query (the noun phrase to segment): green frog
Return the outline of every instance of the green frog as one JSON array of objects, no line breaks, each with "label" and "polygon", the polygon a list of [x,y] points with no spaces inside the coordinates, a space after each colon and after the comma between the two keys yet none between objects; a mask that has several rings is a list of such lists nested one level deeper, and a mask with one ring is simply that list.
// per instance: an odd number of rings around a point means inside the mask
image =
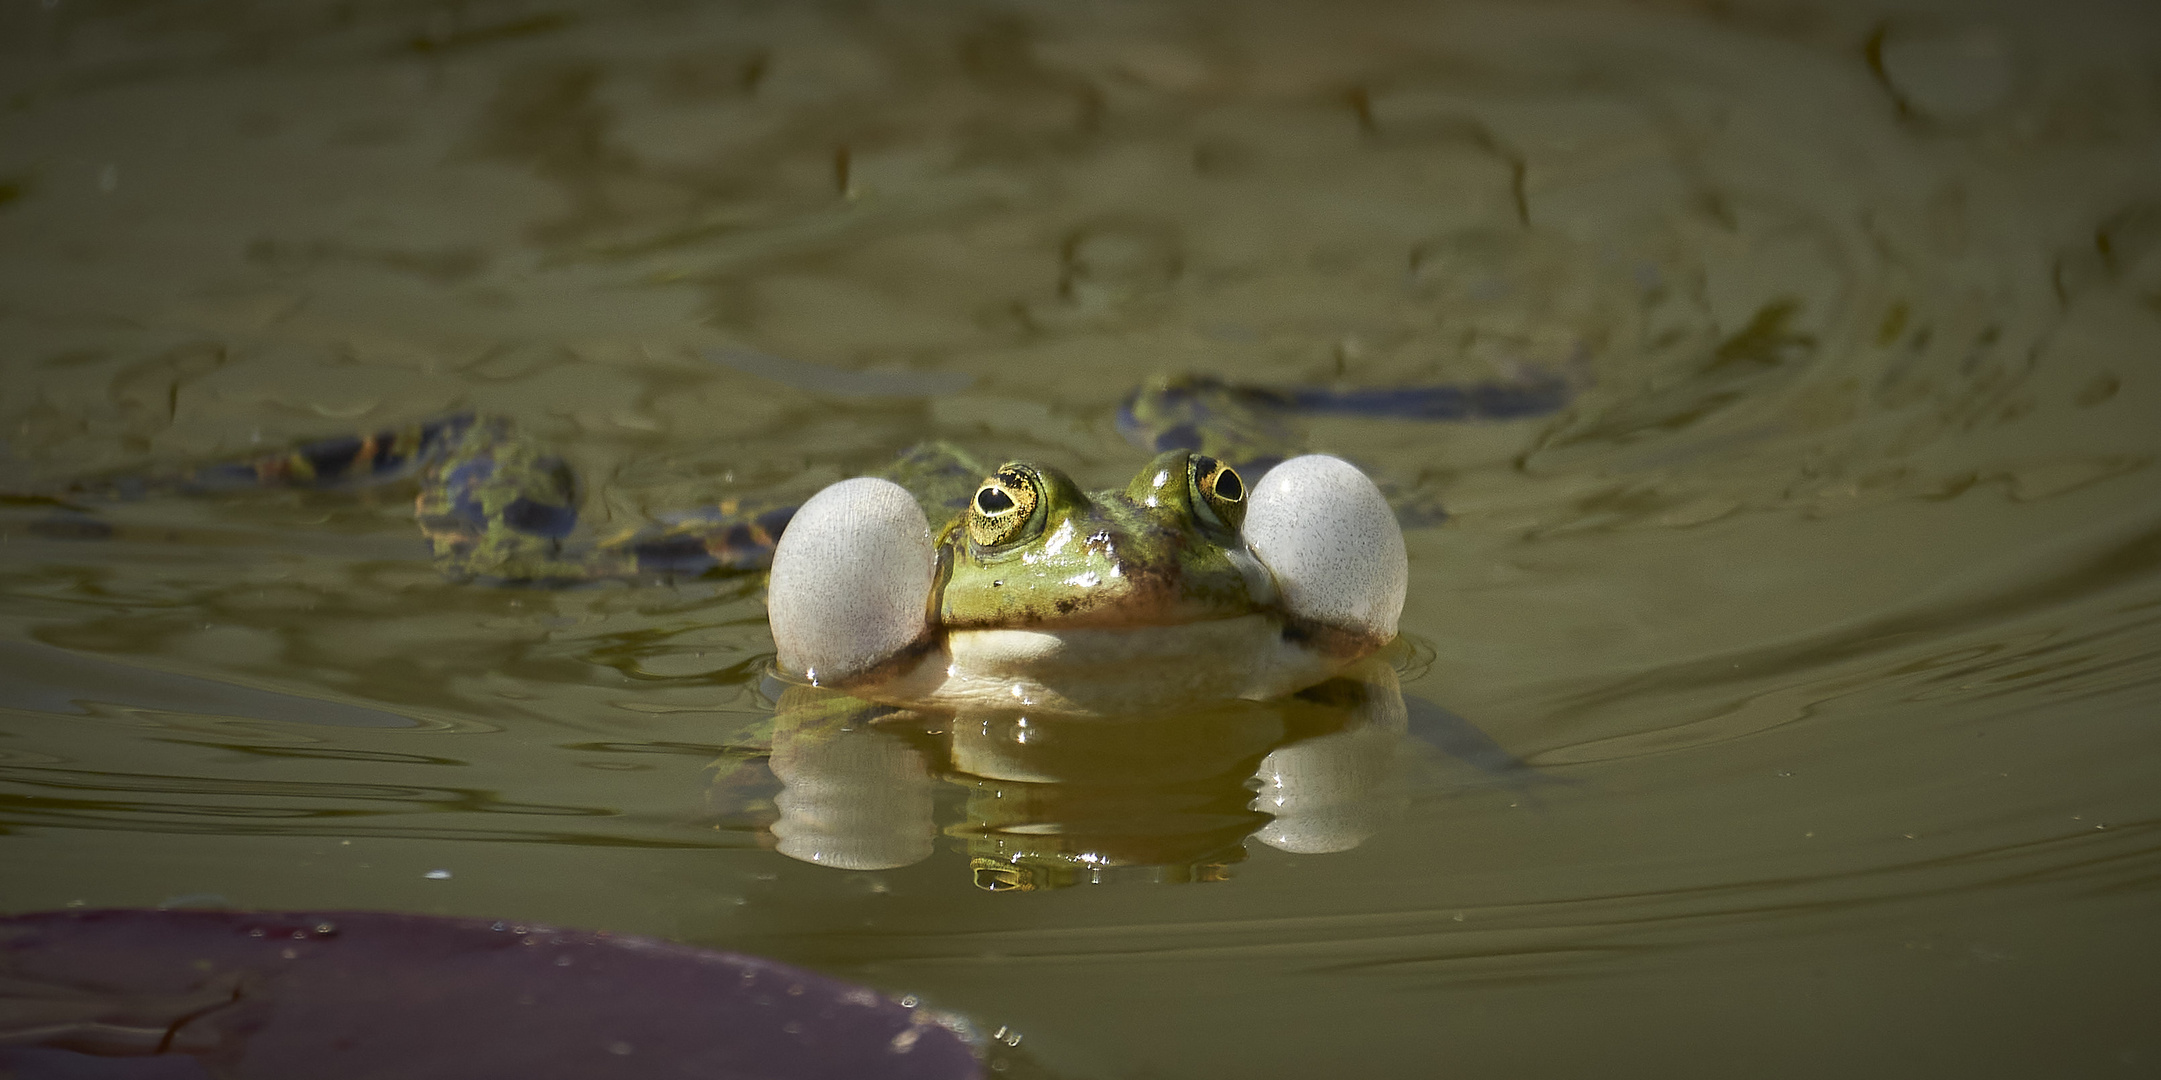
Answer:
[{"label": "green frog", "polygon": [[1203,377],[1158,379],[1131,393],[1119,411],[1119,430],[1155,457],[1122,489],[1087,492],[1054,466],[1018,460],[988,467],[941,441],[915,446],[878,474],[834,483],[799,507],[723,502],[611,537],[576,539],[581,486],[564,461],[499,419],[463,415],[176,474],[80,484],[77,493],[134,494],[264,484],[334,487],[419,477],[416,517],[441,569],[452,577],[511,583],[547,583],[769,569],[768,611],[783,676],[889,705],[939,710],[1023,709],[1040,713],[1115,713],[1185,701],[1279,697],[1319,683],[1393,639],[1408,580],[1400,520],[1433,521],[1436,509],[1392,502],[1358,467],[1330,455],[1292,455],[1298,418],[1322,412],[1424,419],[1510,418],[1553,411],[1569,396],[1565,380],[1536,376],[1485,385],[1345,390],[1260,388]]},{"label": "green frog", "polygon": [[1400,528],[1385,498],[1363,472],[1338,458],[1310,454],[1282,462],[1249,489],[1237,470],[1206,454],[1174,449],[1158,455],[1122,490],[1086,492],[1054,467],[1006,462],[982,480],[960,513],[934,533],[914,496],[893,481],[864,477],[829,486],[798,510],[773,555],[767,607],[782,673],[882,704],[946,710],[1020,709],[1035,712],[1122,712],[1179,701],[1277,697],[1319,682],[1394,638],[1409,573]]}]

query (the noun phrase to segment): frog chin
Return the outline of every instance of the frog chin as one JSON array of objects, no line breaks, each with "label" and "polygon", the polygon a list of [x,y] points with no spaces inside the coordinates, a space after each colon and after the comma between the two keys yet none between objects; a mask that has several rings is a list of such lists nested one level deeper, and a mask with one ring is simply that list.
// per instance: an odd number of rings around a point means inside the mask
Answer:
[{"label": "frog chin", "polygon": [[1381,639],[1338,633],[1312,634],[1290,624],[1277,612],[1262,612],[1230,617],[1156,626],[949,630],[933,647],[842,686],[847,692],[880,703],[965,713],[1022,711],[1073,714],[1132,713],[1234,698],[1271,699],[1320,682],[1386,642]]}]

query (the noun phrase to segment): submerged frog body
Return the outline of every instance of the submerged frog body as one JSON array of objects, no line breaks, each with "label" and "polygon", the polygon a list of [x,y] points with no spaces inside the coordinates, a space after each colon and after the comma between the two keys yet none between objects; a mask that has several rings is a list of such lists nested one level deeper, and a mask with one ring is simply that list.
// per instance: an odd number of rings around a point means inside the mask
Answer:
[{"label": "submerged frog body", "polygon": [[934,535],[914,496],[890,481],[867,477],[832,485],[800,509],[775,551],[768,605],[781,669],[786,673],[886,704],[947,709],[1020,708],[1053,711],[1119,711],[1183,700],[1276,697],[1316,683],[1393,639],[1408,580],[1404,546],[1393,512],[1371,480],[1340,459],[1312,454],[1276,465],[1250,492],[1236,470],[1207,455],[1172,450],[1155,458],[1124,490],[1085,493],[1058,470],[1016,461],[984,479],[963,511]]},{"label": "submerged frog body", "polygon": [[[1412,419],[1505,419],[1553,411],[1568,398],[1568,384],[1552,376],[1484,385],[1350,390],[1273,390],[1193,377],[1155,381],[1130,395],[1117,421],[1128,440],[1158,454],[1124,489],[1086,493],[1057,469],[1019,461],[988,470],[946,443],[922,443],[876,475],[835,483],[800,507],[722,502],[613,537],[579,539],[579,483],[565,462],[500,419],[457,416],[187,472],[77,484],[72,494],[134,495],[261,485],[336,487],[419,478],[416,517],[440,568],[452,577],[511,583],[557,583],[771,568],[768,609],[783,674],[889,704],[945,709],[1002,707],[1052,711],[1121,711],[1188,700],[1277,697],[1317,683],[1393,638],[1407,578],[1399,519],[1416,524],[1439,520],[1437,508],[1391,503],[1354,465],[1321,454],[1284,459],[1302,414],[1345,413]],[[58,522],[88,536],[94,523]]]}]

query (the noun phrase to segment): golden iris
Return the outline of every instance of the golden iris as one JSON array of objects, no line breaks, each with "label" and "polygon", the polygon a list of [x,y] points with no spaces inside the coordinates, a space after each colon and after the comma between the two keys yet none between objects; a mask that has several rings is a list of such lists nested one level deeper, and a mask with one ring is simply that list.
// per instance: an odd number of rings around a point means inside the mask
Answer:
[{"label": "golden iris", "polygon": [[966,529],[971,540],[980,547],[997,547],[1011,543],[1022,535],[1032,519],[1039,499],[1037,481],[1030,473],[1010,464],[983,482],[971,500],[966,517]]},{"label": "golden iris", "polygon": [[1235,531],[1241,526],[1245,509],[1246,486],[1236,470],[1212,457],[1197,455],[1191,459],[1191,474],[1197,505],[1206,509],[1218,522]]}]

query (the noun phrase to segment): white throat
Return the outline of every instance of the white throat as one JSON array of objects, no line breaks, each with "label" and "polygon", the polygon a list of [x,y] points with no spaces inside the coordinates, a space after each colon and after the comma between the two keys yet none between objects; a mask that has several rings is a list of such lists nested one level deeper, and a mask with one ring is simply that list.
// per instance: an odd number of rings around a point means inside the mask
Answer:
[{"label": "white throat", "polygon": [[940,644],[907,669],[869,685],[846,687],[852,694],[883,703],[944,710],[1035,710],[1064,713],[1116,713],[1230,698],[1268,699],[1320,682],[1356,657],[1331,655],[1307,643],[1285,639],[1282,619],[1268,613],[1156,627],[1058,629],[981,629],[948,632]]}]

